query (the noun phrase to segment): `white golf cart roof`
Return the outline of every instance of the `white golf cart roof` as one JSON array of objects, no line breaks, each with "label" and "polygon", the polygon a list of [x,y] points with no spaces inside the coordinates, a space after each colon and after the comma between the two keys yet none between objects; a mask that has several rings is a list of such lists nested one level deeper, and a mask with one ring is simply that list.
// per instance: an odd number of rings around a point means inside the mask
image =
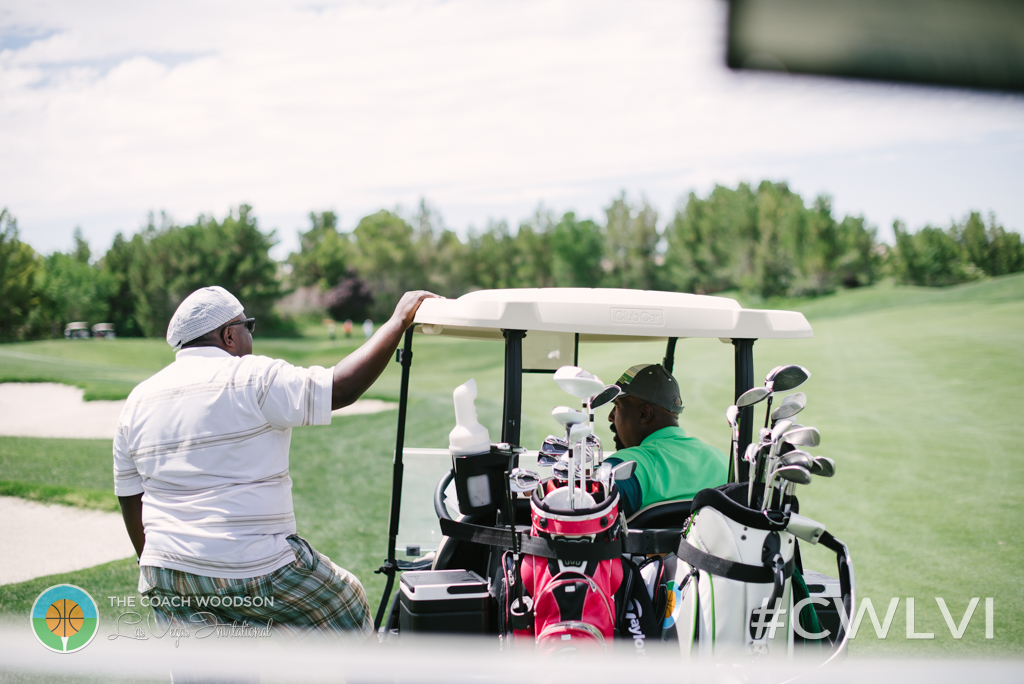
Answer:
[{"label": "white golf cart roof", "polygon": [[722,297],[644,290],[569,288],[524,288],[476,291],[454,299],[428,299],[423,302],[414,319],[424,334],[479,339],[502,339],[502,330],[543,331],[561,333],[578,333],[580,341],[621,341],[666,338],[772,339],[813,337],[812,329],[802,313],[777,310],[743,309],[736,300]]}]

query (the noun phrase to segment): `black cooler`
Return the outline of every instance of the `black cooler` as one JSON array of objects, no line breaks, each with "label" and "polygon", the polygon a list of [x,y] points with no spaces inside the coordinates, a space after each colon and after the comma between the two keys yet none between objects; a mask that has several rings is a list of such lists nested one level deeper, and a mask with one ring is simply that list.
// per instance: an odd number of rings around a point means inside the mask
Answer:
[{"label": "black cooler", "polygon": [[488,591],[487,582],[473,571],[457,570],[411,571],[403,573],[400,584],[400,632],[404,634],[419,633],[443,633],[484,634],[488,626],[494,601]]}]

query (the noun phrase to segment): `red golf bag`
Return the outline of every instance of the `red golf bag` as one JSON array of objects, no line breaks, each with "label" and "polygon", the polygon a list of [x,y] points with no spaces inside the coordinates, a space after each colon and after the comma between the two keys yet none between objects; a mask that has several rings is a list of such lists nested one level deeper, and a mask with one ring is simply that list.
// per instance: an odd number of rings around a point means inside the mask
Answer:
[{"label": "red golf bag", "polygon": [[582,504],[569,511],[568,490],[564,482],[549,478],[533,493],[531,501],[531,536],[556,542],[556,548],[574,550],[552,558],[525,553],[520,562],[524,597],[522,605],[517,601],[516,570],[512,552],[503,556],[504,633],[513,635],[516,645],[533,644],[542,652],[562,652],[591,648],[608,649],[618,634],[632,639],[638,651],[643,653],[643,644],[660,625],[646,587],[635,565],[621,556],[619,538],[622,533],[618,504],[618,492],[613,484],[607,492],[600,482],[588,481]]}]

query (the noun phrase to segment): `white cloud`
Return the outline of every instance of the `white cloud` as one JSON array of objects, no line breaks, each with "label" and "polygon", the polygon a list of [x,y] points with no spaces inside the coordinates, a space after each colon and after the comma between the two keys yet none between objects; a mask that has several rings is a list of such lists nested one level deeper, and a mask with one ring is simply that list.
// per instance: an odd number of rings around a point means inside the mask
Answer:
[{"label": "white cloud", "polygon": [[[792,179],[801,192],[832,191],[842,209],[844,188],[857,195],[856,160],[894,153],[909,171],[928,174],[904,150],[961,149],[1024,136],[1024,101],[1020,97],[728,72],[722,64],[724,5],[714,2],[508,2],[457,0],[450,2],[344,3],[313,10],[302,4],[235,2],[8,3],[0,24],[44,38],[0,53],[0,201],[20,218],[25,238],[44,251],[66,245],[78,223],[101,245],[116,231],[135,229],[148,210],[166,209],[180,221],[249,201],[266,227],[277,225],[289,244],[310,209],[336,208],[350,226],[364,213],[426,196],[460,229],[493,217],[522,218],[538,203],[592,214],[620,188],[645,192],[667,213],[678,195],[691,188],[767,176]],[[962,194],[963,212],[982,196],[1004,215],[1024,220],[1022,199],[986,192]],[[952,198],[923,188],[907,200],[909,220]],[[863,203],[849,196],[847,206],[883,223],[890,219],[866,190]],[[821,172],[823,158],[845,160],[843,173]],[[1012,172],[1013,156],[999,157],[997,173]],[[819,186],[830,177],[839,187]]]}]

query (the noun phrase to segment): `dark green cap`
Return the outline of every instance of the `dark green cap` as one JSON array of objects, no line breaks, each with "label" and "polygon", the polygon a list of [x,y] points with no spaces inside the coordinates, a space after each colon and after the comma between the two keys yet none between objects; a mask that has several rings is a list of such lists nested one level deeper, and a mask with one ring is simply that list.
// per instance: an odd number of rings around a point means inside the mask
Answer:
[{"label": "dark green cap", "polygon": [[679,414],[683,409],[678,382],[660,364],[643,364],[630,367],[615,383],[624,393],[638,398],[660,407],[675,414]]}]

